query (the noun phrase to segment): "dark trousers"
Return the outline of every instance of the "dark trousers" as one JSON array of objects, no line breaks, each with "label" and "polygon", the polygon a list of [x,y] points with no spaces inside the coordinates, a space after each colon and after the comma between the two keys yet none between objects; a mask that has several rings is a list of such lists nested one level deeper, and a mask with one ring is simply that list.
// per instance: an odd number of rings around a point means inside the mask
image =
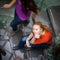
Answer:
[{"label": "dark trousers", "polygon": [[[30,42],[31,48],[40,48],[38,49],[42,48],[40,49],[45,49],[49,48],[50,44],[45,43],[41,44],[36,44],[38,45],[32,44]],[[23,36],[18,46],[18,48],[23,48],[26,43],[26,38],[27,40],[28,34],[27,36]]]},{"label": "dark trousers", "polygon": [[17,25],[21,24],[21,23],[25,24],[28,23],[28,20],[23,21],[20,19],[19,18],[16,13],[15,11],[15,15],[13,20],[10,24],[11,28],[12,26],[13,31],[16,31],[17,29]]}]

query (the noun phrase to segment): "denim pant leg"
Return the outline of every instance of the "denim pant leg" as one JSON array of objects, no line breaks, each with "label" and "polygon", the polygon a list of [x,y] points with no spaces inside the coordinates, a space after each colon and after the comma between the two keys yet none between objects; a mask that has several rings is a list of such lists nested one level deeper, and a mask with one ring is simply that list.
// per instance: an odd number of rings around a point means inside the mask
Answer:
[{"label": "denim pant leg", "polygon": [[23,48],[26,43],[26,40],[28,36],[24,36],[24,38],[23,36],[18,46],[18,48]]},{"label": "denim pant leg", "polygon": [[22,21],[20,20],[16,13],[15,12],[15,16],[13,20],[10,24],[11,28],[12,26],[13,31],[16,31],[17,30],[17,26],[19,23],[20,25]]}]

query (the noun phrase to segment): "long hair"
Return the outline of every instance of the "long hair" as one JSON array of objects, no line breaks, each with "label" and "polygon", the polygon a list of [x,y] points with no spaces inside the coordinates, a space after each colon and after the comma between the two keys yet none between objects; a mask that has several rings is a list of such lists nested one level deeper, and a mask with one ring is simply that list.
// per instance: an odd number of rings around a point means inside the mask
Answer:
[{"label": "long hair", "polygon": [[42,29],[42,30],[47,32],[51,32],[51,30],[47,27],[49,26],[44,25],[43,26],[41,22],[35,22],[34,25],[39,25]]},{"label": "long hair", "polygon": [[37,13],[37,9],[38,9],[34,1],[32,0],[20,0],[20,1],[22,4],[22,10],[25,14],[26,16],[28,11],[27,8],[28,8],[32,11],[36,13]]}]

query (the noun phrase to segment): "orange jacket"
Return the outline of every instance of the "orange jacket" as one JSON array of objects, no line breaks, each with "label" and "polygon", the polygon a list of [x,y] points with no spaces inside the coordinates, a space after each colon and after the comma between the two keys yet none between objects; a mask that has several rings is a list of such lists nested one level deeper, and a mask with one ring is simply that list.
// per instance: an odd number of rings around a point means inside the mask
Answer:
[{"label": "orange jacket", "polygon": [[39,37],[41,38],[36,39],[33,43],[34,44],[42,44],[43,43],[52,44],[52,36],[53,36],[51,32],[47,32],[43,35]]}]

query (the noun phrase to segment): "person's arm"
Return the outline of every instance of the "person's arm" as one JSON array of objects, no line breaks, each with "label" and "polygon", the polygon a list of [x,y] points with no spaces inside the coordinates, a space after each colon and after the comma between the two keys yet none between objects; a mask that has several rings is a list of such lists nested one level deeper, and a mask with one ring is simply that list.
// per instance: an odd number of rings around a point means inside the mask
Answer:
[{"label": "person's arm", "polygon": [[35,0],[32,0],[29,5],[31,6],[29,6],[31,11],[32,11],[32,19],[35,19],[36,17],[40,12],[39,8],[37,6],[34,1]]},{"label": "person's arm", "polygon": [[33,44],[40,44],[47,43],[51,43],[52,41],[52,37],[53,37],[52,33],[46,33],[45,36],[44,36],[41,38],[36,40]]},{"label": "person's arm", "polygon": [[33,33],[31,33],[26,40],[26,46],[29,47],[30,47],[30,46],[29,42],[32,37],[33,37]]},{"label": "person's arm", "polygon": [[37,13],[33,12],[32,13],[32,19],[35,19],[38,14],[40,13],[39,10],[40,9],[37,9]]},{"label": "person's arm", "polygon": [[3,8],[9,8],[13,6],[15,4],[16,0],[12,0],[9,4],[5,4],[4,3]]}]

